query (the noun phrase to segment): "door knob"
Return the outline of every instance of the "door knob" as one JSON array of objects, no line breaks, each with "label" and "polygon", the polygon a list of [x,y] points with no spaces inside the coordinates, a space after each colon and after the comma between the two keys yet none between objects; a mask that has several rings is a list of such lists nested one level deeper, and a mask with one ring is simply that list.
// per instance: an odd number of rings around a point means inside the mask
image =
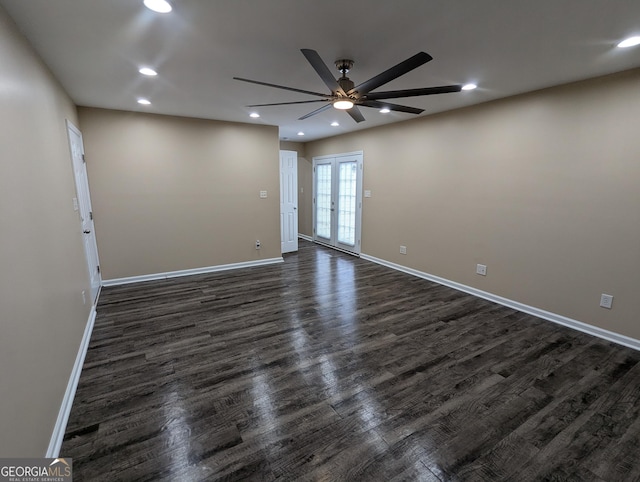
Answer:
[{"label": "door knob", "polygon": [[89,230],[84,230],[83,233],[85,234],[89,234],[92,232]]}]

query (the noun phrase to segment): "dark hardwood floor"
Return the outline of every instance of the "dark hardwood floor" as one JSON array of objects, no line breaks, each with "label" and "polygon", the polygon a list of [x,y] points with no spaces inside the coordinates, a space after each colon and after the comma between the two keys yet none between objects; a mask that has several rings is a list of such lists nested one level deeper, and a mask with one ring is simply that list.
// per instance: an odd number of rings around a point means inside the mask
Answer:
[{"label": "dark hardwood floor", "polygon": [[531,480],[640,481],[640,353],[424,280],[303,241],[297,254],[286,255],[282,264],[107,288],[102,291],[95,326],[60,455],[73,458],[74,480],[153,480],[182,481],[215,480],[426,480],[527,481]]}]

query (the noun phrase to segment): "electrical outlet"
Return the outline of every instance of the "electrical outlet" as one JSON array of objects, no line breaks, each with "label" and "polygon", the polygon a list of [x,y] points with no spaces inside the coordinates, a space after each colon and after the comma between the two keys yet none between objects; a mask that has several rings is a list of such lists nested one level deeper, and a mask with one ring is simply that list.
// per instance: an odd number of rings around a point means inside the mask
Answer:
[{"label": "electrical outlet", "polygon": [[259,197],[262,198],[267,198],[267,191],[260,191],[259,193]]},{"label": "electrical outlet", "polygon": [[400,254],[406,255],[407,254],[407,250],[406,246],[400,246]]},{"label": "electrical outlet", "polygon": [[486,276],[487,272],[487,266],[482,264],[477,264],[476,271],[477,274],[484,276]]},{"label": "electrical outlet", "polygon": [[603,294],[601,296],[600,303],[600,307],[606,308],[607,309],[612,309],[613,295]]},{"label": "electrical outlet", "polygon": [[256,240],[255,244],[256,250],[259,250],[261,248],[261,244],[260,240]]},{"label": "electrical outlet", "polygon": [[87,305],[86,304],[86,297],[85,290],[82,291],[82,296],[83,304]]}]

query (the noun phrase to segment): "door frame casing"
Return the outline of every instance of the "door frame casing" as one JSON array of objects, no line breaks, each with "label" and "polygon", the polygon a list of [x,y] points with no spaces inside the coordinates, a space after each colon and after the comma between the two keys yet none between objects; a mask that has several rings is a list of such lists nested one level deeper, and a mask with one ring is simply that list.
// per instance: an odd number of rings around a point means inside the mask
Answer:
[{"label": "door frame casing", "polygon": [[[294,252],[298,250],[298,201],[297,156],[297,151],[284,150],[280,150],[279,158],[280,174],[280,221],[281,243],[281,253]],[[292,167],[294,171],[291,180],[289,184],[284,176],[286,167],[283,165],[289,154],[293,159]],[[292,239],[287,241],[287,232]]]},{"label": "door frame casing", "polygon": [[[350,254],[359,255],[361,251],[362,213],[363,179],[364,172],[363,165],[364,156],[362,151],[355,151],[351,152],[342,153],[312,157],[312,164],[313,165],[312,176],[313,191],[312,198],[312,238],[314,242],[328,246]],[[332,228],[332,237],[336,238],[327,243],[326,238],[318,238],[316,231],[316,190],[317,186],[316,171],[317,164],[332,160],[334,165],[339,164],[339,158],[356,157],[358,172],[356,186],[356,217],[355,224],[356,234],[355,245],[352,250],[350,246],[340,244],[337,240],[337,233],[333,233],[333,225]],[[332,192],[338,184],[337,172],[332,172]],[[334,168],[333,171],[338,171]]]},{"label": "door frame casing", "polygon": [[[66,119],[67,133],[75,185],[76,189],[76,195],[75,202],[77,204],[80,220],[80,228],[85,255],[89,279],[91,294],[91,302],[95,306],[102,284],[102,278],[98,253],[92,209],[86,162],[84,158],[84,146],[82,132],[68,119]],[[79,157],[74,156],[74,150],[71,135],[72,133],[78,136],[80,143],[80,150]],[[78,175],[77,169],[80,165],[82,173]],[[97,280],[95,287],[93,281],[94,275]],[[92,265],[92,259],[95,259],[95,266]],[[88,230],[91,232],[87,234],[83,231]],[[78,167],[75,163],[81,163]],[[81,187],[79,183],[83,184]]]}]

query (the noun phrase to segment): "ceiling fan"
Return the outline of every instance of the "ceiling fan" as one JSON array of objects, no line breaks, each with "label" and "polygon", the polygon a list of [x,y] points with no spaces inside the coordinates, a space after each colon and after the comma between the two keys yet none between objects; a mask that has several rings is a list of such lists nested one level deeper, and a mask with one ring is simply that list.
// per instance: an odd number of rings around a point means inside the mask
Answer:
[{"label": "ceiling fan", "polygon": [[394,104],[384,101],[389,99],[458,92],[462,90],[462,85],[453,85],[379,92],[371,92],[379,87],[403,75],[432,60],[431,56],[424,52],[420,52],[387,70],[356,86],[346,75],[353,66],[354,62],[348,59],[340,59],[335,62],[336,67],[342,75],[336,80],[330,70],[315,50],[307,49],[301,49],[302,53],[331,92],[326,94],[238,77],[234,77],[235,80],[321,97],[323,99],[265,104],[254,104],[246,107],[256,107],[297,104],[314,103],[321,102],[326,104],[319,108],[297,119],[302,120],[324,111],[332,107],[344,110],[357,122],[361,122],[365,120],[357,106],[369,107],[379,109],[385,108],[394,111],[416,114],[423,113],[423,109]]}]

